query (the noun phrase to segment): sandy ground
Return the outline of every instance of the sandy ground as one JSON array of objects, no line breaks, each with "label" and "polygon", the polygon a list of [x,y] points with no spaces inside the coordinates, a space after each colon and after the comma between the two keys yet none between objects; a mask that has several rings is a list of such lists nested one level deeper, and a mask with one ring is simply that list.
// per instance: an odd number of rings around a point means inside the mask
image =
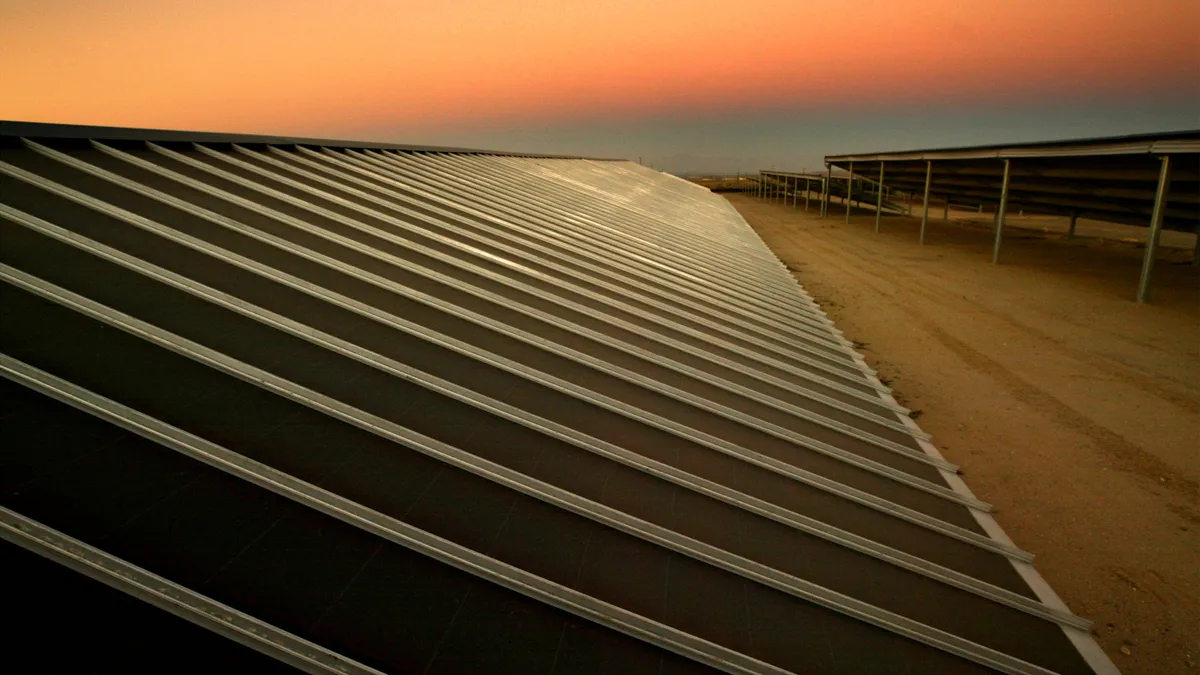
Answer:
[{"label": "sandy ground", "polygon": [[1066,218],[1026,216],[1011,220],[999,267],[991,265],[990,216],[954,211],[946,222],[939,207],[931,216],[926,246],[917,244],[918,219],[884,216],[882,234],[873,233],[874,215],[860,211],[847,226],[839,203],[825,220],[792,208],[736,194],[727,197],[894,389],[901,402],[919,413],[919,423],[949,460],[960,465],[973,492],[996,507],[997,520],[1018,545],[1036,554],[1035,566],[1077,614],[1093,620],[1097,640],[1126,674],[1200,673],[1200,268],[1189,266],[1194,235],[1174,233],[1164,239],[1148,306],[1132,303],[1144,248],[1132,241],[1147,230],[1080,221],[1075,240],[1065,240]]}]

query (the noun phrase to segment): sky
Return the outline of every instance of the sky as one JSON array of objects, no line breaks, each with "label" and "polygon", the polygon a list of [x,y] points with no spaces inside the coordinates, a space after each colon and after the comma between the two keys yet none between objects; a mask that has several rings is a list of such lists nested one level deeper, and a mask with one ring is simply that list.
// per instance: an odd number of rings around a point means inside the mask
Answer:
[{"label": "sky", "polygon": [[739,3],[728,0],[205,0],[0,0],[0,119],[366,140],[627,158],[678,173],[821,169],[824,155],[1083,137],[1200,128],[1200,2],[1189,0],[767,0]]}]

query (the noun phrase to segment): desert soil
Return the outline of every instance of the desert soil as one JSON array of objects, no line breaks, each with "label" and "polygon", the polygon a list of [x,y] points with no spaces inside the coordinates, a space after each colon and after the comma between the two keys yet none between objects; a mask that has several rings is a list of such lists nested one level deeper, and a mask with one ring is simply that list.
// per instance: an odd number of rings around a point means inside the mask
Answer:
[{"label": "desert soil", "polygon": [[1200,673],[1200,267],[1190,266],[1194,235],[1165,233],[1148,305],[1133,303],[1146,229],[1080,221],[1075,239],[1066,240],[1064,217],[1016,216],[1010,220],[1000,265],[991,265],[990,216],[952,210],[944,222],[940,206],[931,213],[925,246],[918,245],[919,219],[885,215],[878,235],[871,212],[856,212],[846,225],[843,206],[835,203],[827,220],[792,207],[735,194],[729,200],[893,388],[900,402],[920,413],[919,423],[949,460],[959,465],[975,495],[995,506],[997,520],[1017,545],[1037,555],[1034,565],[1077,614],[1093,621],[1095,637],[1124,674]]}]

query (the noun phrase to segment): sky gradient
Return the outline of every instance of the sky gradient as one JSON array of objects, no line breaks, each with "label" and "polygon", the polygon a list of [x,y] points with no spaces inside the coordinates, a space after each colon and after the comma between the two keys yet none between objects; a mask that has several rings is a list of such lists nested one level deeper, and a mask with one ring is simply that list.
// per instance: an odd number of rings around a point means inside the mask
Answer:
[{"label": "sky gradient", "polygon": [[678,172],[818,168],[824,154],[1200,128],[1200,3],[1192,0],[845,0],[836,3],[773,0],[745,3],[688,0],[524,1],[282,0],[179,2],[172,0],[0,1],[0,119],[380,140],[626,157]]}]

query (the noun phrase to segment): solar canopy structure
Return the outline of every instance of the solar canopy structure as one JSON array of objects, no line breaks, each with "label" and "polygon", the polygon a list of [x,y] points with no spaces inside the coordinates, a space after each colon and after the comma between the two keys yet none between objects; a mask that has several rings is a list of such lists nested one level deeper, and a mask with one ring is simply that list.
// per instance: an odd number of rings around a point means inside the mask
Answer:
[{"label": "solar canopy structure", "polygon": [[993,262],[999,262],[1006,208],[1040,213],[1070,216],[1070,235],[1079,217],[1150,228],[1136,299],[1146,301],[1161,228],[1198,233],[1196,254],[1200,254],[1200,130],[1127,136],[1006,145],[826,156],[826,163],[896,190],[924,196],[921,236],[923,244],[931,194],[946,203],[975,204],[996,212]]},{"label": "solar canopy structure", "polygon": [[[848,174],[817,174],[764,170],[751,179],[751,193],[760,198],[798,208],[802,202],[806,212],[815,204],[822,216],[826,216],[831,198],[835,197],[852,204],[856,203],[859,208],[869,205],[877,205],[880,210],[892,212],[908,211],[912,206],[894,203],[890,187]],[[911,192],[905,196],[911,198]]]},{"label": "solar canopy structure", "polygon": [[18,125],[6,127],[0,151],[0,388],[3,392],[0,489],[11,610],[24,617],[13,641],[55,636],[63,666],[150,669],[354,672],[1114,673],[1088,633],[1088,623],[1070,613],[880,382],[727,202],[696,185],[625,162],[323,142]]}]

